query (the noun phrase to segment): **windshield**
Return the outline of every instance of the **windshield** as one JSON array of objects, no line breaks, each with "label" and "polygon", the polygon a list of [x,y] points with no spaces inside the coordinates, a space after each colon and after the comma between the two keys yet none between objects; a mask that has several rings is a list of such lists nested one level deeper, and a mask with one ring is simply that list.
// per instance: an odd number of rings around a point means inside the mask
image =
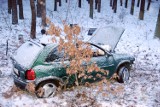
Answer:
[{"label": "windshield", "polygon": [[108,27],[103,27],[96,30],[92,35],[91,39],[88,41],[90,42],[100,46],[101,45],[109,45],[111,47],[111,51],[115,51],[114,50],[118,42],[121,37],[122,33],[123,35],[124,30],[125,29],[121,28],[110,26],[106,26]]},{"label": "windshield", "polygon": [[16,52],[13,57],[16,61],[16,62],[26,68],[30,68],[34,62],[37,58],[39,54],[43,48],[43,46],[39,44],[33,43],[35,42],[28,41],[27,42],[21,45]]}]

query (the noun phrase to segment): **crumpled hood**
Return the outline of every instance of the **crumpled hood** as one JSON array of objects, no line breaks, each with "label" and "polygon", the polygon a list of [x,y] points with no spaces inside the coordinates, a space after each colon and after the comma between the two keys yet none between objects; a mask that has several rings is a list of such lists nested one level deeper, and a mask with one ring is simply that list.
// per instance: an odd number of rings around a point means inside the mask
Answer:
[{"label": "crumpled hood", "polygon": [[88,41],[91,43],[93,43],[97,45],[109,45],[111,48],[112,53],[116,47],[116,46],[118,43],[124,31],[124,29],[119,27],[107,26],[108,27],[103,27],[96,30],[92,35],[91,39]]}]

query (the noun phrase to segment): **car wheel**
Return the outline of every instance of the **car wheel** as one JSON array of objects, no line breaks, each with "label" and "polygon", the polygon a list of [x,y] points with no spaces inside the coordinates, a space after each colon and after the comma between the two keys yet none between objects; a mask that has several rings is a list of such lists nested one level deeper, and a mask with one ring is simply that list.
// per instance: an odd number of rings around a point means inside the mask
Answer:
[{"label": "car wheel", "polygon": [[55,82],[49,81],[45,81],[41,83],[40,83],[37,88],[36,91],[36,93],[37,97],[41,98],[45,98],[50,97],[55,95],[57,90],[57,86],[53,83]]},{"label": "car wheel", "polygon": [[127,83],[129,80],[130,75],[129,68],[125,66],[124,66],[120,67],[120,68],[118,72],[118,76],[120,76],[118,78],[118,82],[123,83]]}]

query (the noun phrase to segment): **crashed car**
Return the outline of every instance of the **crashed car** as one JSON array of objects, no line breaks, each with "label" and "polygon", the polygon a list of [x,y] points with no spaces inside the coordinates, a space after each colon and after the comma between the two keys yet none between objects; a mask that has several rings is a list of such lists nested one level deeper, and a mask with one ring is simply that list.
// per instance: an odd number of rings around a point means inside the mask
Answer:
[{"label": "crashed car", "polygon": [[[67,81],[66,80],[69,75],[67,74],[63,64],[62,63],[59,59],[60,59],[64,56],[63,52],[59,53],[58,50],[58,44],[44,44],[46,45],[36,42],[32,41],[28,41],[21,45],[21,46],[16,52],[12,58],[11,57],[13,64],[13,76],[15,85],[23,89],[25,89],[26,85],[31,82],[35,84],[36,88],[34,89],[39,90],[40,88],[44,90],[42,95],[41,96],[37,94],[38,97],[49,97],[55,95],[57,87],[61,84],[62,84]],[[135,58],[129,55],[123,54],[115,54],[114,50],[120,38],[124,31],[124,29],[110,26],[108,27],[104,27],[96,30],[92,35],[89,41],[88,41],[93,49],[97,51],[98,50],[100,54],[95,55],[91,58],[91,62],[94,61],[101,69],[108,70],[110,74],[106,76],[106,78],[110,78],[115,73],[117,73],[119,77],[118,80],[121,83],[127,82],[129,80],[130,74],[130,70],[131,66],[134,62]],[[68,85],[73,84],[74,84],[76,78],[72,77],[70,79],[69,77]],[[63,63],[67,63],[70,61],[66,60]]]}]

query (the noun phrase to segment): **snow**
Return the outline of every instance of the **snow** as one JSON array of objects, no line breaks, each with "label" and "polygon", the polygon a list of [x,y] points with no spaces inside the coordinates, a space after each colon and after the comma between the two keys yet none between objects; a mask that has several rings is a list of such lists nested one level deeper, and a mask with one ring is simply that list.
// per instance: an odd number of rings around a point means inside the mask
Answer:
[{"label": "snow", "polygon": [[33,63],[36,59],[41,51],[42,51],[43,47],[42,45],[38,45],[34,43],[30,42],[32,41],[28,41],[26,42],[22,45],[21,45],[13,56],[13,57],[16,61],[17,63],[28,69],[30,69],[30,67],[31,67]]},{"label": "snow", "polygon": [[[14,92],[12,96],[6,99],[3,95],[7,92],[12,92],[13,80],[11,76],[12,68],[10,57],[21,44],[18,39],[18,35],[22,34],[25,41],[29,39],[31,18],[29,0],[23,0],[24,8],[24,12],[25,20],[19,20],[19,25],[11,25],[11,15],[7,14],[7,0],[1,0],[0,4],[4,4],[0,8],[0,61],[0,106],[4,107],[27,106],[54,106],[77,106],[88,104],[88,105],[92,102],[91,98],[87,103],[81,101],[79,97],[76,97],[78,93],[86,92],[88,97],[95,99],[95,102],[90,106],[96,105],[106,107],[124,107],[128,106],[143,107],[156,107],[160,106],[160,47],[160,41],[158,38],[154,37],[154,33],[158,14],[159,4],[157,0],[152,0],[151,6],[149,11],[145,10],[145,16],[143,22],[138,19],[139,12],[139,8],[135,7],[135,11],[134,15],[130,15],[130,8],[131,0],[129,1],[127,9],[118,5],[118,9],[116,15],[113,11],[109,5],[109,0],[102,0],[102,5],[101,14],[94,10],[94,18],[93,20],[89,18],[89,5],[86,0],[82,0],[82,8],[78,8],[77,0],[70,0],[69,3],[66,3],[62,0],[62,7],[58,7],[58,11],[54,12],[53,8],[54,2],[47,0],[47,14],[55,25],[62,27],[62,23],[66,18],[66,23],[79,24],[82,28],[81,39],[87,40],[91,36],[85,36],[90,28],[98,28],[106,26],[116,26],[123,27],[125,31],[120,40],[118,44],[116,49],[116,53],[125,53],[133,55],[136,59],[134,66],[134,70],[131,71],[131,76],[130,80],[128,84],[120,84],[116,82],[113,82],[110,87],[112,87],[115,92],[118,85],[124,87],[123,91],[117,92],[115,95],[106,90],[98,93],[98,87],[94,88],[81,87],[72,91],[65,91],[52,98],[43,99],[39,99],[35,97],[35,96],[23,91]],[[43,38],[40,32],[42,28],[41,25],[41,19],[37,17],[37,38]],[[6,41],[9,40],[9,45],[8,54],[6,57]],[[105,97],[101,95],[104,91],[108,96]],[[47,41],[49,37],[45,37]]]}]

